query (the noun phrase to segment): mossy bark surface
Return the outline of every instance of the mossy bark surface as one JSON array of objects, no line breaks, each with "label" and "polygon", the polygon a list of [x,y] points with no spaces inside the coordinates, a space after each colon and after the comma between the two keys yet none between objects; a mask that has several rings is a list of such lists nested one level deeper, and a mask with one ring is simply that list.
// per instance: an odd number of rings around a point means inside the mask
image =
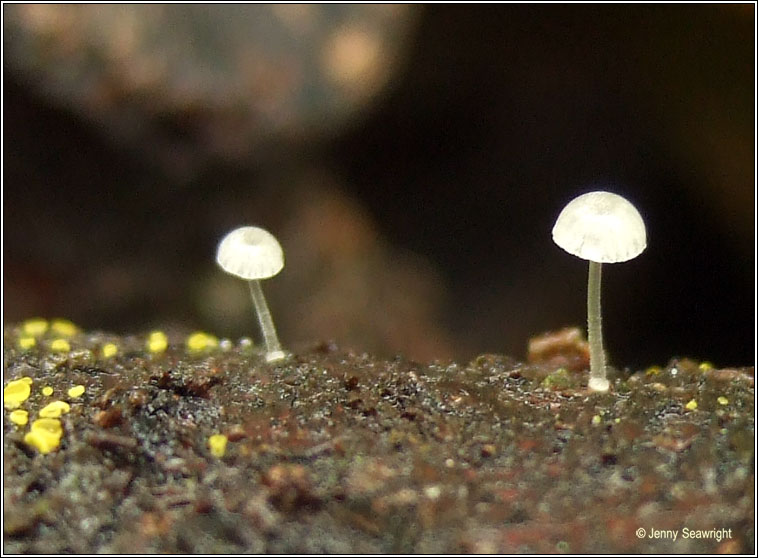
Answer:
[{"label": "mossy bark surface", "polygon": [[[242,345],[188,353],[180,336],[169,335],[169,349],[156,355],[144,351],[146,335],[122,336],[81,332],[69,338],[70,352],[50,353],[46,337],[24,350],[18,348],[18,327],[5,327],[4,382],[31,377],[31,396],[21,404],[33,422],[41,408],[57,398],[69,402],[71,411],[61,416],[64,431],[59,448],[43,456],[23,441],[28,427],[4,420],[4,551],[10,553],[598,553],[754,553],[754,369],[714,369],[686,359],[672,360],[666,367],[635,372],[610,371],[611,391],[596,394],[587,390],[588,374],[524,363],[501,355],[482,355],[469,363],[384,360],[325,343],[299,349],[284,363],[266,363],[262,353]],[[209,450],[209,438],[217,433],[229,438],[222,458]],[[118,345],[119,354],[105,359],[100,350],[107,342]],[[86,386],[83,396],[67,396],[73,385]]]}]

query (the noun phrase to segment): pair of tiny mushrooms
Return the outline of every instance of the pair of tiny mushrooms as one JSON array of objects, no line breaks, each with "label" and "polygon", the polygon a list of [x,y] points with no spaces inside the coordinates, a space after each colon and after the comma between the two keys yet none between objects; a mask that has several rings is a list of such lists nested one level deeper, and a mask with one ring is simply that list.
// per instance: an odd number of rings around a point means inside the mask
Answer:
[{"label": "pair of tiny mushrooms", "polygon": [[[619,195],[602,191],[596,191],[581,195],[567,204],[558,217],[552,231],[553,241],[568,253],[589,261],[588,288],[588,339],[590,347],[590,378],[588,386],[592,391],[607,391],[609,387],[602,339],[600,291],[602,264],[628,261],[639,255],[646,247],[646,230],[641,215],[629,201]],[[281,348],[260,284],[260,280],[272,277],[281,271],[284,265],[283,251],[275,237],[261,228],[248,226],[236,229],[225,236],[218,246],[216,261],[225,271],[248,281],[251,295],[262,331],[266,349],[266,360],[272,362],[284,359],[288,355]]]}]

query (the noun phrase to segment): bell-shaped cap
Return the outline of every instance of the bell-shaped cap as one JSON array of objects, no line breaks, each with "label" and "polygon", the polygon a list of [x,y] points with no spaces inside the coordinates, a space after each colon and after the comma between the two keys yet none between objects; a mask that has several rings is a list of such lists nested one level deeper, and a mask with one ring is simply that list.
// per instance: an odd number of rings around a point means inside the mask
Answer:
[{"label": "bell-shaped cap", "polygon": [[583,259],[601,263],[614,263],[628,261],[638,256],[646,247],[646,228],[640,213],[628,200],[616,194],[602,191],[597,191],[584,194],[574,199],[566,205],[558,217],[552,231],[553,240],[560,247],[569,253]]},{"label": "bell-shaped cap", "polygon": [[247,280],[256,280],[269,278],[279,273],[284,265],[284,258],[282,248],[274,236],[267,231],[258,227],[246,226],[234,230],[226,235],[218,245],[216,260],[220,267],[226,272]]}]

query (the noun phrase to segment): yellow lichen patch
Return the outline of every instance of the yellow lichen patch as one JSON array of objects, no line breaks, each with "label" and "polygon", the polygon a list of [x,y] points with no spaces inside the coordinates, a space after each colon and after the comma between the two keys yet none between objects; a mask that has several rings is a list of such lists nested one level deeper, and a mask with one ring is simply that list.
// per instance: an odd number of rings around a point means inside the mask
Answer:
[{"label": "yellow lichen patch", "polygon": [[48,396],[52,395],[54,391],[52,387],[50,386],[44,386],[41,391],[44,396]]},{"label": "yellow lichen patch", "polygon": [[10,413],[9,417],[12,422],[20,426],[25,426],[28,422],[28,411],[21,409],[16,409]]},{"label": "yellow lichen patch", "polygon": [[80,331],[78,327],[70,321],[65,319],[56,319],[52,321],[52,322],[50,327],[52,331],[56,333],[65,337],[69,337],[75,335]]},{"label": "yellow lichen patch", "polygon": [[31,426],[31,431],[43,431],[60,436],[62,435],[63,431],[61,421],[56,418],[41,418],[34,421]]},{"label": "yellow lichen patch", "polygon": [[713,369],[714,365],[708,361],[704,361],[699,365],[699,369],[702,371],[708,371]]},{"label": "yellow lichen patch", "polygon": [[109,358],[115,356],[118,352],[118,348],[116,344],[112,343],[106,343],[102,348],[102,356],[105,358]]},{"label": "yellow lichen patch", "polygon": [[729,402],[727,398],[723,396],[719,396],[717,399],[717,402],[721,405],[727,405]]},{"label": "yellow lichen patch", "polygon": [[29,445],[37,449],[41,454],[46,454],[56,449],[60,444],[60,437],[44,431],[29,431],[24,437],[24,442]]},{"label": "yellow lichen patch", "polygon": [[24,350],[28,350],[36,345],[36,339],[32,336],[21,336],[17,341],[17,345],[20,349]]},{"label": "yellow lichen patch", "polygon": [[218,347],[219,343],[218,339],[214,336],[203,332],[195,332],[188,337],[186,341],[187,349],[191,352],[200,352]]},{"label": "yellow lichen patch", "polygon": [[41,453],[46,454],[55,449],[59,446],[63,431],[60,420],[53,418],[42,418],[33,422],[30,431],[25,435],[24,440],[27,444],[33,446]]},{"label": "yellow lichen patch", "polygon": [[594,415],[591,421],[593,425],[597,425],[601,424],[602,419],[601,418],[599,415]]},{"label": "yellow lichen patch", "polygon": [[3,400],[5,408],[10,409],[16,409],[28,398],[31,392],[31,381],[26,381],[26,377],[19,380],[14,380],[10,382],[5,386],[4,391]]},{"label": "yellow lichen patch", "polygon": [[697,409],[698,405],[696,400],[692,398],[685,406],[686,409],[691,411]]},{"label": "yellow lichen patch", "polygon": [[83,385],[76,385],[72,387],[67,391],[69,397],[73,398],[77,398],[84,394],[85,390],[85,386]]},{"label": "yellow lichen patch", "polygon": [[63,401],[58,400],[52,402],[40,410],[39,416],[45,418],[56,418],[63,414],[70,412],[70,405]]},{"label": "yellow lichen patch", "polygon": [[654,376],[660,374],[662,370],[660,366],[655,365],[647,368],[646,372],[644,373],[648,376]]},{"label": "yellow lichen patch", "polygon": [[54,352],[61,352],[61,353],[70,351],[70,345],[67,340],[60,338],[56,338],[58,339],[53,340],[50,346],[50,350]]},{"label": "yellow lichen patch", "polygon": [[149,352],[154,353],[160,353],[166,350],[168,344],[168,340],[166,335],[161,331],[154,331],[149,334],[147,342],[147,348]]},{"label": "yellow lichen patch", "polygon": [[224,456],[228,439],[226,435],[220,434],[216,434],[210,436],[208,440],[208,444],[211,454],[216,457],[220,458]]},{"label": "yellow lichen patch", "polygon": [[25,383],[30,386],[33,384],[33,379],[30,377],[26,376],[21,378],[18,380],[24,383]]},{"label": "yellow lichen patch", "polygon": [[22,323],[21,328],[22,333],[27,336],[38,337],[42,335],[46,332],[48,328],[48,324],[47,320],[40,318],[34,318],[26,320]]}]

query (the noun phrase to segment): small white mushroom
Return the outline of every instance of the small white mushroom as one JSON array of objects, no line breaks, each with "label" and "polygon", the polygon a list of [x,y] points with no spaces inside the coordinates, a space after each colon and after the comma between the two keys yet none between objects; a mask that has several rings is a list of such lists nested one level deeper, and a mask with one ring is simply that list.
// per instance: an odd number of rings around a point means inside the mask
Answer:
[{"label": "small white mushroom", "polygon": [[590,346],[590,373],[589,388],[595,391],[607,391],[610,385],[606,377],[606,367],[602,336],[600,292],[601,280],[601,264],[623,262],[637,257],[646,247],[646,229],[641,216],[635,207],[625,198],[609,192],[598,191],[584,194],[569,202],[560,214],[552,230],[552,236],[555,243],[570,254],[589,261],[588,294],[588,339]]},{"label": "small white mushroom", "polygon": [[279,274],[284,265],[284,258],[282,249],[275,237],[265,230],[257,227],[245,226],[234,230],[226,235],[218,245],[216,260],[220,267],[228,273],[247,280],[262,332],[266,349],[266,360],[270,362],[284,359],[287,355],[282,349],[259,281]]}]

